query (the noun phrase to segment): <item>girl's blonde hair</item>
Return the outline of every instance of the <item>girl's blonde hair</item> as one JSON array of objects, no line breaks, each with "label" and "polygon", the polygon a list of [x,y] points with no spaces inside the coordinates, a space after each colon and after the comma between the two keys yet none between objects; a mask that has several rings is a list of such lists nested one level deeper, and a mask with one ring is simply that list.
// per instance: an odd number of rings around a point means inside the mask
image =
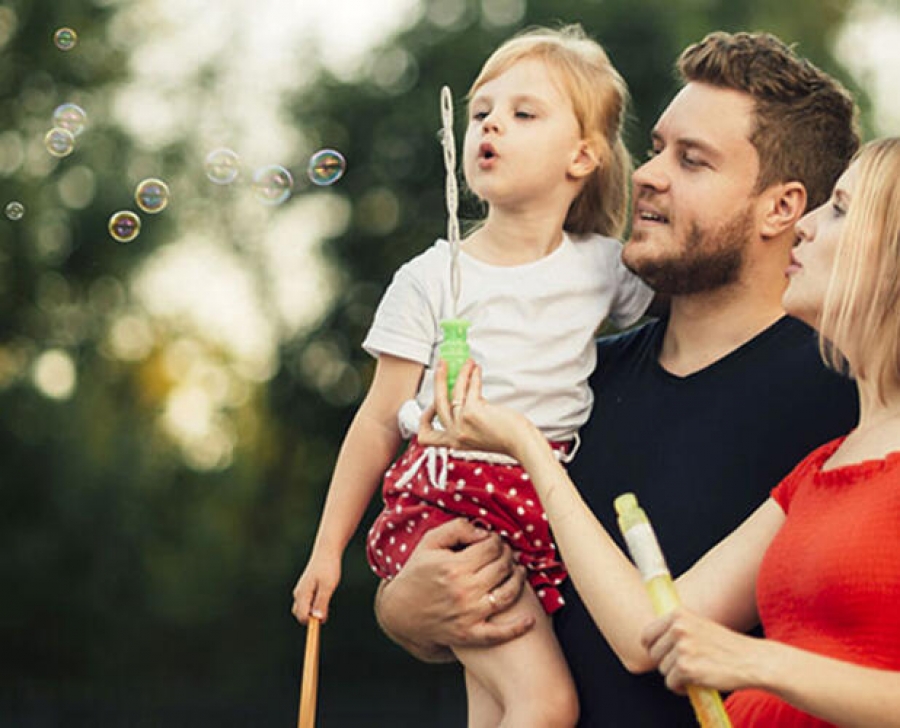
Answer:
[{"label": "girl's blonde hair", "polygon": [[542,28],[531,29],[506,41],[489,57],[469,90],[469,99],[483,85],[501,75],[517,62],[526,59],[540,59],[550,69],[571,101],[582,137],[589,143],[598,163],[596,171],[591,174],[570,206],[564,225],[565,230],[577,234],[594,233],[621,238],[627,220],[629,187],[632,162],[621,136],[628,103],[627,86],[601,46],[586,35],[580,25],[572,24],[557,30]]},{"label": "girl's blonde hair", "polygon": [[[820,347],[826,362],[835,368],[862,377],[874,384],[878,396],[884,402],[886,392],[900,386],[900,136],[869,142],[854,156],[853,161],[857,166],[855,184],[839,240],[834,266],[827,289],[820,322]],[[836,342],[851,342],[858,371],[850,372],[847,360],[836,347]]]}]

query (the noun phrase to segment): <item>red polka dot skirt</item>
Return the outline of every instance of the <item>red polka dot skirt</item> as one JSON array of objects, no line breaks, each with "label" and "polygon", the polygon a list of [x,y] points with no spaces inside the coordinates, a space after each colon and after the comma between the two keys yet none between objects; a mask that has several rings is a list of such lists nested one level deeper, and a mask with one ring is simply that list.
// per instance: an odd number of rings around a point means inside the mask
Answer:
[{"label": "red polka dot skirt", "polygon": [[[367,556],[373,571],[381,578],[390,579],[398,573],[424,534],[430,529],[461,516],[484,528],[497,532],[512,546],[519,562],[526,567],[528,580],[547,613],[551,614],[564,604],[557,586],[567,577],[551,536],[548,520],[528,476],[520,466],[457,458],[442,449],[421,446],[414,437],[405,453],[386,472],[383,488],[384,509],[376,519],[367,536]],[[554,449],[564,449],[567,444],[554,444]]]}]

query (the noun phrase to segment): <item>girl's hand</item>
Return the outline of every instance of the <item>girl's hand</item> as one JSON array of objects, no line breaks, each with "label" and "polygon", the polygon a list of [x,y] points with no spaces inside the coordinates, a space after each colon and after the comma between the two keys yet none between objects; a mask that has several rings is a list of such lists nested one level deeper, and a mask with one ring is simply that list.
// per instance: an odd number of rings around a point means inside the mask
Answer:
[{"label": "girl's hand", "polygon": [[[447,398],[447,371],[445,362],[439,362],[435,372],[435,403],[423,413],[417,438],[423,445],[444,446],[453,448],[497,452],[515,456],[514,450],[531,424],[522,415],[506,408],[490,404],[482,396],[482,384],[481,369],[469,359],[461,369],[454,387],[452,402]],[[436,415],[445,429],[436,429],[432,423]]]},{"label": "girl's hand", "polygon": [[728,691],[754,686],[759,682],[754,679],[767,641],[738,633],[686,610],[679,608],[647,625],[642,634],[642,642],[664,676],[667,686],[675,692],[684,693],[688,684]]},{"label": "girl's hand", "polygon": [[332,596],[340,580],[341,572],[340,558],[317,556],[314,552],[302,574],[294,587],[292,613],[301,624],[307,624],[310,616],[320,619],[323,623],[327,621],[329,604]]}]

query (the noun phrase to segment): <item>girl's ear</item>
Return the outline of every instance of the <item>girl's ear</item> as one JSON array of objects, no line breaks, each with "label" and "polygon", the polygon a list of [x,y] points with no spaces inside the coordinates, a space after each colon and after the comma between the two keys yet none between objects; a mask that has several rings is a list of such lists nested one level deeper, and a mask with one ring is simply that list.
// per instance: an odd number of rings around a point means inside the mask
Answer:
[{"label": "girl's ear", "polygon": [[582,179],[593,173],[599,166],[600,162],[591,146],[585,140],[581,140],[568,169],[568,174],[575,179]]}]

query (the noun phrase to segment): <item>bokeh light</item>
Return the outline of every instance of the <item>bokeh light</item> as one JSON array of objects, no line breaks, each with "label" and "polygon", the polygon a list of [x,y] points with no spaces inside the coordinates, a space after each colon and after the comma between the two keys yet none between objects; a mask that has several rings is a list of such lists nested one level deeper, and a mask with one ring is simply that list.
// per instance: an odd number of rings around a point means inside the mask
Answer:
[{"label": "bokeh light", "polygon": [[218,148],[209,153],[205,160],[205,168],[208,179],[214,183],[220,185],[227,185],[232,183],[238,177],[240,170],[240,159],[236,152],[227,148]]},{"label": "bokeh light", "polygon": [[12,221],[19,221],[24,217],[25,211],[24,205],[18,201],[10,201],[5,207],[4,211],[7,218]]},{"label": "bokeh light", "polygon": [[289,198],[293,185],[293,177],[287,169],[279,165],[270,165],[259,169],[253,174],[252,186],[255,198],[266,205],[278,205],[284,202]]},{"label": "bokeh light", "polygon": [[85,127],[87,120],[86,112],[79,106],[73,103],[66,103],[59,106],[54,110],[53,117],[53,124],[54,128],[60,128],[68,130],[72,135],[76,137],[81,134]]},{"label": "bokeh light", "polygon": [[156,214],[164,210],[168,205],[170,198],[169,188],[164,181],[156,178],[149,178],[140,182],[137,186],[135,193],[135,199],[136,203],[141,210],[150,214]]},{"label": "bokeh light", "polygon": [[54,32],[53,39],[54,43],[59,50],[66,51],[71,51],[77,44],[78,40],[78,36],[76,31],[68,27],[61,27]]},{"label": "bokeh light", "polygon": [[114,213],[109,219],[108,228],[111,237],[118,242],[123,243],[128,243],[132,241],[139,235],[141,227],[141,221],[137,214],[130,211],[125,210]]},{"label": "bokeh light", "polygon": [[327,186],[335,183],[342,177],[346,169],[346,160],[340,152],[329,149],[323,149],[313,154],[309,160],[308,173],[310,180],[318,186]]},{"label": "bokeh light", "polygon": [[47,151],[54,157],[61,158],[68,156],[74,151],[75,145],[75,137],[69,130],[58,127],[53,127],[46,135],[44,139],[44,145]]}]

